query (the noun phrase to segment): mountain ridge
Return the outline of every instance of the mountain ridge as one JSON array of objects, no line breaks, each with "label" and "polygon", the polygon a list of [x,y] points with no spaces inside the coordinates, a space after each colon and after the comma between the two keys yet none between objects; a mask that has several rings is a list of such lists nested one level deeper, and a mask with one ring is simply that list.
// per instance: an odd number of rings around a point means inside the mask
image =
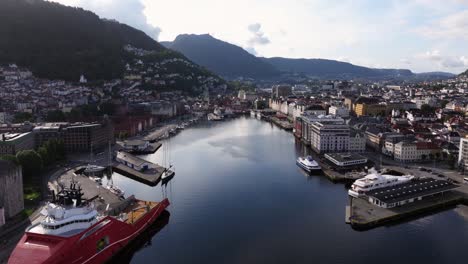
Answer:
[{"label": "mountain ridge", "polygon": [[[178,52],[166,48],[140,30],[118,22],[114,20],[102,19],[92,12],[80,8],[65,6],[58,3],[39,0],[2,0],[2,7],[0,13],[0,64],[9,64],[14,63],[31,70],[35,76],[48,79],[60,79],[68,81],[78,81],[80,75],[84,74],[89,81],[123,78],[126,63],[138,59],[123,48],[128,45],[153,52],[151,60],[155,61],[173,58],[180,58],[191,62]],[[190,65],[179,64],[177,69],[183,72],[191,72],[197,75],[215,76],[196,64]]]},{"label": "mountain ridge", "polygon": [[196,63],[201,65],[218,74],[230,78],[244,77],[257,78],[272,78],[280,72],[269,64],[264,62],[240,47],[215,38],[208,34],[197,35],[193,34],[180,34],[173,42],[162,42],[163,45],[169,48],[180,52]]},{"label": "mountain ridge", "polygon": [[[229,78],[242,77],[248,77],[256,79],[280,79],[281,75],[294,74],[303,74],[312,77],[324,79],[342,79],[365,78],[383,79],[390,78],[426,79],[449,78],[455,76],[448,73],[438,73],[440,72],[416,74],[407,69],[382,69],[365,67],[346,62],[327,59],[315,58],[301,58],[295,59],[291,58],[273,57],[269,58],[261,57],[256,57],[240,47],[235,45],[215,38],[208,34],[181,34],[173,41],[165,41],[160,43],[166,47],[179,51],[195,62],[218,74]],[[228,61],[234,58],[240,60],[246,53],[249,54],[250,60],[255,60],[257,64],[238,61],[236,68],[248,69],[248,74],[242,71],[230,71],[230,69],[222,66],[221,62]],[[255,74],[256,67],[248,67],[248,65],[258,65],[258,60],[273,66],[268,68],[267,74]],[[232,49],[228,52],[223,52],[219,50],[221,47],[217,46],[220,42]],[[203,40],[203,47],[201,50],[199,42]],[[215,51],[215,56],[205,54]]]}]

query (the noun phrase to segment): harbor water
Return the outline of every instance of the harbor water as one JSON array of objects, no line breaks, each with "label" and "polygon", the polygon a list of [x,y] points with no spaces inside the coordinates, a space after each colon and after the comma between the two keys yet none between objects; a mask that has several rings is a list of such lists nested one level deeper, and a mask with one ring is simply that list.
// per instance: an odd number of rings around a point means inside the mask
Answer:
[{"label": "harbor water", "polygon": [[[175,166],[176,176],[166,187],[150,187],[117,174],[113,174],[113,183],[125,190],[126,194],[135,194],[137,198],[157,201],[167,196],[172,204],[168,209],[170,216],[167,224],[158,233],[140,238],[147,240],[130,252],[123,259],[129,259],[133,263],[354,263],[468,263],[468,218],[461,213],[459,207],[406,222],[365,231],[356,231],[344,223],[345,207],[348,203],[347,190],[343,184],[334,184],[325,177],[318,175],[309,176],[296,166],[296,158],[309,150],[294,139],[293,135],[269,123],[246,117],[241,117],[223,122],[208,122],[191,127],[162,143],[169,146],[166,157]],[[163,165],[164,152],[162,147],[157,153],[141,157]]]}]

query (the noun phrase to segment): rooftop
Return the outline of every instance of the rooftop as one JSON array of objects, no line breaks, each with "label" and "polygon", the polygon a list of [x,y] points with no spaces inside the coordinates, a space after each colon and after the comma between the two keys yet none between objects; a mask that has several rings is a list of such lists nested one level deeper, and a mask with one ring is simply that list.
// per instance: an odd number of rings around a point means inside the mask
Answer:
[{"label": "rooftop", "polygon": [[413,181],[395,186],[383,188],[376,189],[367,193],[368,196],[373,197],[383,202],[388,203],[393,203],[423,196],[425,196],[439,193],[457,188],[457,186],[444,180],[438,180],[430,178],[427,178],[416,181]]},{"label": "rooftop", "polygon": [[363,156],[356,153],[328,153],[324,155],[327,156],[339,162],[354,161],[358,160],[362,160],[366,159],[367,161],[367,158]]}]

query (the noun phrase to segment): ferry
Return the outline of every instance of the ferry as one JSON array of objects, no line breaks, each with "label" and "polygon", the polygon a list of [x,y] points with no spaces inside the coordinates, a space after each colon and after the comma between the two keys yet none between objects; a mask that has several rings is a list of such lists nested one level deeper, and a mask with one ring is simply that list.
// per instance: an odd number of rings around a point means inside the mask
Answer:
[{"label": "ferry", "polygon": [[308,157],[299,157],[296,162],[299,167],[300,165],[300,167],[308,172],[318,171],[322,169],[321,168],[319,164],[310,156],[306,156]]},{"label": "ferry", "polygon": [[382,174],[378,173],[375,169],[371,169],[369,174],[363,178],[356,180],[352,185],[350,190],[349,188],[348,194],[353,197],[358,198],[364,196],[368,192],[375,189],[398,185],[411,181],[415,177],[411,175],[398,176]]},{"label": "ferry", "polygon": [[69,188],[65,188],[60,192],[42,209],[40,221],[28,227],[25,233],[12,253],[8,261],[9,264],[18,264],[29,263],[33,264],[46,263],[83,263],[92,264],[103,263],[107,261],[121,250],[125,248],[127,244],[139,236],[149,226],[156,221],[169,205],[169,201],[165,199],[160,202],[155,202],[139,200],[132,196],[118,204],[108,205],[106,210],[102,214],[98,212],[92,201],[83,200],[83,195],[81,187],[76,188],[76,183],[72,182]]}]

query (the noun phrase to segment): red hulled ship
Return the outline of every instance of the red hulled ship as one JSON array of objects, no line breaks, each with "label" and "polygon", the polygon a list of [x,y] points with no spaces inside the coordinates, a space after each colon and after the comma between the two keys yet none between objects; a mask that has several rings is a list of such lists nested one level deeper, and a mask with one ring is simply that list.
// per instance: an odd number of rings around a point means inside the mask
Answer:
[{"label": "red hulled ship", "polygon": [[80,187],[77,188],[75,183],[71,183],[70,188],[65,188],[41,211],[42,217],[40,222],[29,227],[11,255],[8,263],[13,264],[36,263],[104,263],[126,246],[130,241],[134,239],[156,220],[165,210],[170,202],[166,199],[160,202],[153,202],[138,200],[132,196],[111,207],[107,206],[104,214],[99,214],[92,202],[82,200],[83,195]]}]

